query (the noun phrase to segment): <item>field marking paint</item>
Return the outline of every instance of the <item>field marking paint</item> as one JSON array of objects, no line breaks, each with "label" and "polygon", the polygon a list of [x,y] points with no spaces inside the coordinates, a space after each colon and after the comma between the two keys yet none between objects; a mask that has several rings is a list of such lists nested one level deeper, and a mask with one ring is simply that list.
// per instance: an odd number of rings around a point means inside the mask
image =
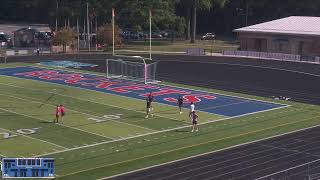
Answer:
[{"label": "field marking paint", "polygon": [[[174,86],[173,85],[161,84],[164,86],[174,87],[176,88],[202,92],[207,93],[211,93],[223,96],[227,97],[226,98],[231,97],[240,99],[245,100],[249,100],[266,104],[276,104],[284,106],[287,106],[287,104],[284,104],[271,102],[249,98],[242,97],[238,96],[227,95],[219,93],[210,92],[206,91],[193,89],[189,88]],[[88,89],[80,87],[72,86],[66,84],[63,86],[72,87],[88,90],[96,92],[104,93],[106,94],[113,95],[121,97],[125,97],[130,99],[139,100],[141,101],[141,99],[134,98],[129,96],[125,96],[116,94],[112,94],[107,92],[103,92],[95,90]],[[70,72],[82,74],[87,75],[94,75],[106,78],[104,75],[94,74],[92,74],[88,72],[84,72],[74,71],[67,69],[61,71]],[[200,112],[209,114],[217,116],[224,116],[222,115],[221,115],[209,112],[202,111],[198,111]],[[176,106],[168,104],[157,102],[154,103],[159,104],[171,107],[176,107]],[[52,84],[57,84],[61,85],[63,84],[49,82],[45,81],[41,81],[39,82],[44,82]],[[20,79],[27,79],[25,78],[19,78],[14,76],[10,76],[8,77],[12,77]],[[40,68],[36,66],[35,66],[31,66],[29,67]],[[40,80],[28,79],[29,80],[39,81]],[[53,68],[48,68],[46,69],[50,69],[57,70]],[[4,75],[0,75],[1,76],[6,76]],[[182,109],[186,109],[188,108],[184,108]]]},{"label": "field marking paint", "polygon": [[[158,134],[160,133],[173,131],[181,129],[188,128],[192,127],[192,125],[184,125],[186,126],[181,126],[176,128],[168,129],[166,129],[159,131],[148,133],[142,134],[135,136],[125,138],[102,142],[94,144],[88,145],[83,146],[75,148],[71,148],[67,150],[63,150],[46,154],[42,154],[37,156],[44,156],[61,153],[65,152],[72,151],[80,149],[87,148],[110,143],[123,141],[140,137],[142,137],[150,135]],[[250,113],[232,117],[223,118],[223,119],[207,121],[202,123],[198,123],[199,126],[202,125],[228,120],[245,116],[250,115],[257,114],[257,112],[253,113]],[[272,109],[265,110],[264,112],[271,111],[277,109],[287,108],[285,106],[284,107],[280,107]],[[154,138],[157,139],[159,138]]]},{"label": "field marking paint", "polygon": [[[26,137],[30,139],[36,140],[50,144],[61,148],[66,149],[64,150],[69,149],[65,147],[51,142],[50,142],[40,139],[36,138],[20,133],[19,133],[9,130],[2,128],[0,128],[1,130],[10,132],[16,134],[18,134],[22,136]],[[17,113],[12,112],[9,110],[6,111],[9,112],[16,114]],[[6,109],[0,108],[1,110],[5,110]]]},{"label": "field marking paint", "polygon": [[[219,95],[224,96],[227,98],[230,97],[237,98],[243,100],[248,100],[258,102],[263,102],[269,104],[276,104],[284,106],[291,106],[289,105],[276,102],[261,100],[250,98],[233,95],[231,95],[209,91],[202,90],[185,87],[181,87],[164,83],[163,85],[177,88],[181,89],[185,89],[189,90],[202,92],[207,93],[211,93]],[[88,75],[93,75],[105,77],[105,76],[101,74],[85,72],[75,71],[68,69],[62,69],[62,68],[59,70],[70,72],[83,74]],[[205,113],[213,114],[215,115],[219,115],[217,114],[216,114],[208,112],[204,112]],[[173,105],[165,104],[163,105],[171,106]],[[35,66],[30,66],[33,67],[39,68],[39,67]],[[50,69],[57,70],[55,69],[51,67],[52,68],[47,68]],[[123,97],[123,96],[115,94],[116,96],[120,96]],[[127,98],[131,98],[133,97],[129,97]],[[164,103],[160,103],[158,104],[162,104]],[[213,63],[215,62],[210,62]],[[215,63],[218,64],[220,63]],[[227,64],[229,63],[224,63]],[[42,67],[40,66],[41,69]],[[132,98],[135,99],[137,98]],[[154,102],[157,103],[159,102]],[[184,60],[183,62],[185,62]],[[189,62],[188,60],[187,62]],[[196,62],[195,60],[194,62]],[[249,64],[248,66],[250,66]],[[257,67],[259,67],[258,65]],[[17,78],[16,76],[15,78]],[[74,87],[73,85],[72,87]],[[78,88],[77,86],[76,88]],[[108,92],[107,94],[109,94]],[[126,95],[125,97],[127,97]],[[138,100],[140,100],[139,98]],[[320,75],[319,76],[320,78]]]},{"label": "field marking paint", "polygon": [[[244,133],[232,136],[230,136],[214,140],[207,141],[196,144],[185,146],[178,148],[165,151],[158,153],[153,154],[135,158],[122,161],[118,162],[91,168],[88,168],[88,169],[75,172],[71,173],[61,176],[62,177],[76,174],[80,173],[97,169],[101,168],[108,167],[125,163],[143,159],[156,156],[165,154],[181,150],[195,147],[211,143],[221,141],[230,139],[235,138],[237,138],[248,135],[265,131],[280,127],[294,124],[308,120],[320,117],[320,116],[315,117],[302,120],[292,122],[288,123],[281,124],[274,126],[262,129]],[[222,151],[220,150],[216,150],[216,152],[218,151]],[[112,177],[108,177],[105,179],[110,178]]]},{"label": "field marking paint", "polygon": [[267,104],[276,104],[284,106],[291,106],[291,105],[279,103],[277,102],[268,101],[256,99],[244,97],[233,95],[229,95],[221,93],[211,92],[210,91],[198,90],[186,87],[179,87],[174,85],[166,84],[164,85],[171,87],[186,89],[189,90],[202,92],[207,93],[211,93],[227,97],[231,97],[235,98],[240,99],[251,101]]},{"label": "field marking paint", "polygon": [[267,175],[262,177],[257,178],[254,180],[258,180],[266,178],[277,174],[291,170],[296,168],[310,164],[316,162],[320,161],[320,159],[316,159],[318,160],[311,161],[300,165],[289,168],[284,170],[280,171],[270,174]]},{"label": "field marking paint", "polygon": [[[68,97],[75,99],[81,100],[103,105],[117,108],[127,110],[136,112],[145,114],[145,112],[143,111],[136,110],[128,108],[126,108],[114,105],[101,103],[86,99],[74,97],[72,96],[60,94],[51,91],[47,93],[49,93],[61,96]],[[69,86],[58,84],[43,81],[39,81],[31,79],[25,79],[14,77],[12,77],[21,80],[30,80],[36,82],[46,83],[52,85],[56,85],[68,87],[68,88],[72,87],[77,88],[83,90],[87,90],[96,92],[100,93],[104,93],[103,92],[87,89],[82,88],[73,86]],[[17,87],[17,88],[33,90],[42,91],[37,89],[32,88],[28,88],[11,84],[5,83],[0,83],[0,84],[13,87]],[[162,115],[155,114],[155,116],[156,116],[169,119],[176,121],[180,121],[181,120],[169,117],[161,116]],[[114,94],[110,94],[106,93],[109,95],[113,95]],[[223,115],[217,115],[221,117]],[[42,92],[46,92],[48,91],[44,91]],[[125,96],[121,96],[122,98]],[[140,99],[136,99],[134,100],[138,100]],[[0,76],[2,76],[1,74]],[[10,75],[9,77],[11,77]],[[120,96],[119,94],[118,96]],[[186,109],[185,107],[184,109]]]},{"label": "field marking paint", "polygon": [[195,158],[202,156],[209,155],[214,153],[223,151],[235,148],[246,145],[248,145],[260,142],[266,140],[283,136],[295,133],[300,132],[314,128],[320,127],[320,125],[317,125],[313,126],[305,128],[292,131],[289,132],[276,135],[265,138],[244,143],[243,143],[225,148],[217,150],[211,151],[204,153],[199,154],[192,156],[167,162],[156,165],[151,166],[123,173],[115,175],[102,178],[98,179],[99,180],[103,180],[112,178],[137,172],[153,168],[171,164],[181,161],[187,160]]},{"label": "field marking paint", "polygon": [[226,107],[234,105],[243,104],[243,103],[252,102],[250,100],[246,100],[246,101],[237,102],[224,105],[216,106],[213,107],[199,108],[199,110],[212,109],[217,109],[222,107]]},{"label": "field marking paint", "polygon": [[[4,96],[8,96],[13,98],[20,99],[26,101],[31,101],[37,103],[44,104],[55,107],[54,105],[38,101],[32,100],[30,100],[35,98],[33,98],[27,99],[19,97],[9,95],[0,93],[0,97],[1,95]],[[111,120],[113,119],[108,119],[108,121],[117,122],[115,123],[125,124],[130,126],[134,126],[140,128],[142,128],[146,130],[152,131],[156,131],[156,130],[144,127],[137,125],[127,123],[119,121]],[[91,116],[97,118],[101,118],[101,117],[94,115],[78,111],[70,109],[68,110],[75,112],[89,116]],[[99,135],[110,139],[115,139],[110,137],[109,137],[101,135]],[[63,126],[70,127],[74,128],[75,127],[65,125]]]},{"label": "field marking paint", "polygon": [[[69,126],[62,124],[58,124],[60,123],[56,124],[57,125],[62,126],[73,129],[81,131],[87,133],[95,135],[106,138],[111,139],[112,139],[112,138],[105,136],[100,135],[95,133],[86,131],[78,128]],[[1,109],[5,111],[10,112],[15,114],[20,115],[34,119],[36,119],[42,121],[48,122],[52,122],[53,121],[48,121],[44,119],[42,119],[27,115],[22,113],[18,113],[10,110],[6,110],[2,108],[0,108]],[[20,98],[14,97],[18,99]],[[2,95],[1,93],[0,95]]]},{"label": "field marking paint", "polygon": [[6,158],[4,157],[8,157],[2,154],[0,154],[0,156]]}]

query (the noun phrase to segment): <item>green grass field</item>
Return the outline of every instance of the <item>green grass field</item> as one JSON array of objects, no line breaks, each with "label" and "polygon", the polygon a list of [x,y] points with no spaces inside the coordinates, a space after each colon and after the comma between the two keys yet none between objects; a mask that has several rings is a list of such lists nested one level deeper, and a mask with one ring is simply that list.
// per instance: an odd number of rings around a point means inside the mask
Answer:
[{"label": "green grass field", "polygon": [[[235,145],[318,125],[320,121],[320,106],[288,102],[289,107],[236,118],[226,118],[221,116],[204,113],[199,114],[201,123],[207,123],[200,126],[200,131],[196,133],[191,133],[190,124],[186,109],[184,114],[180,115],[175,107],[155,103],[155,117],[147,119],[144,118],[145,105],[144,101],[106,94],[99,92],[37,81],[0,76],[0,157],[24,157],[45,156],[55,158],[56,171],[57,179],[81,179],[85,180],[101,178],[190,156],[211,151],[215,151]],[[53,123],[56,104],[64,104],[67,109],[67,114],[62,123],[58,124]],[[226,92],[210,89],[192,87],[190,88],[220,93],[276,102],[270,99]],[[0,65],[0,68],[30,65],[29,64],[12,64]],[[183,87],[191,87],[181,85],[174,84]]]}]

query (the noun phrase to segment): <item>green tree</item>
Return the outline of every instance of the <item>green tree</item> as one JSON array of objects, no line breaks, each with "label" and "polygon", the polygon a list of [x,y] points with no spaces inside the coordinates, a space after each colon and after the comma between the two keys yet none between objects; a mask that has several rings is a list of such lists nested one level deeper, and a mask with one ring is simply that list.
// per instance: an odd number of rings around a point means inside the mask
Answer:
[{"label": "green tree", "polygon": [[74,46],[76,39],[76,32],[72,29],[68,27],[62,29],[57,32],[56,33],[53,38],[52,43],[54,45],[62,45],[63,47],[63,51],[66,52],[66,46]]},{"label": "green tree", "polygon": [[[212,9],[212,6],[215,5],[224,6],[224,4],[228,1],[226,0],[180,0],[179,3],[181,3],[184,8],[186,13],[187,29],[187,39],[189,39],[191,32],[191,43],[195,43],[197,27],[197,20],[196,22],[197,16],[197,11],[200,10],[207,10],[205,11]],[[190,22],[191,20],[191,24]]]},{"label": "green tree", "polygon": [[[112,33],[112,24],[106,24],[98,28],[97,34],[98,42],[102,44],[111,45],[112,45],[113,40]],[[115,26],[115,44],[119,45],[123,44],[122,43],[121,35],[122,31],[116,24]]]}]

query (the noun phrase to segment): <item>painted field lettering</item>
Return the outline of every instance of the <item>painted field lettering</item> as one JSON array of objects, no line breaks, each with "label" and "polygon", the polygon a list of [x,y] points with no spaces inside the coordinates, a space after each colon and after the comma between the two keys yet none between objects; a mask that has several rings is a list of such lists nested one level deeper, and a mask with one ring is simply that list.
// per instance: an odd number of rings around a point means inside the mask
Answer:
[{"label": "painted field lettering", "polygon": [[1,132],[0,135],[2,135],[4,139],[13,138],[11,137],[15,137],[18,135],[14,135],[10,133],[5,132]]},{"label": "painted field lettering", "polygon": [[91,120],[96,122],[97,123],[106,122],[104,121],[113,120],[120,119],[123,114],[116,114],[112,115],[104,115],[103,117],[95,118],[88,118],[88,120]]}]

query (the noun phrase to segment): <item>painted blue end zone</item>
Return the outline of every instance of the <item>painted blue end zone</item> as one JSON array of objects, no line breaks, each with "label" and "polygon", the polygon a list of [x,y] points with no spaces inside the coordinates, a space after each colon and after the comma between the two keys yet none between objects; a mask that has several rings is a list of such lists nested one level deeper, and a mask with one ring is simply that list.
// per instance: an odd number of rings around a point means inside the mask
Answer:
[{"label": "painted blue end zone", "polygon": [[[153,90],[147,89],[132,91],[126,93],[122,93],[116,92],[108,88],[98,88],[95,86],[85,86],[81,83],[95,83],[94,78],[100,78],[104,76],[100,76],[91,74],[77,73],[68,71],[56,70],[34,67],[18,67],[16,68],[9,68],[1,69],[0,74],[1,75],[11,76],[20,78],[36,80],[77,87],[87,89],[103,92],[111,94],[134,98],[142,100],[146,98],[141,94],[146,94],[151,91],[156,92],[162,89],[172,89],[187,92],[194,95],[207,95],[216,98],[212,99],[208,99],[202,98],[200,102],[196,103],[196,109],[204,112],[231,117],[240,116],[242,115],[255,113],[263,111],[271,110],[276,108],[285,107],[286,105],[274,103],[248,99],[217,94],[205,92],[197,90],[175,87],[163,85],[152,85],[158,88]],[[58,72],[60,74],[79,74],[86,78],[90,79],[91,77],[92,80],[83,81],[80,83],[72,84],[68,84],[64,81],[67,79],[61,79],[57,78],[53,80],[40,79],[39,77],[30,77],[22,75],[18,75],[15,73],[24,73],[36,71],[42,71],[45,70],[49,70]],[[156,97],[156,102],[169,105],[176,106],[176,102],[170,102],[165,99],[170,98],[177,98],[179,94],[168,94],[164,95],[160,95]],[[127,80],[121,80],[122,87],[134,82]],[[145,84],[135,82],[135,84],[143,86]],[[186,107],[187,109],[189,105],[187,103]]]}]

